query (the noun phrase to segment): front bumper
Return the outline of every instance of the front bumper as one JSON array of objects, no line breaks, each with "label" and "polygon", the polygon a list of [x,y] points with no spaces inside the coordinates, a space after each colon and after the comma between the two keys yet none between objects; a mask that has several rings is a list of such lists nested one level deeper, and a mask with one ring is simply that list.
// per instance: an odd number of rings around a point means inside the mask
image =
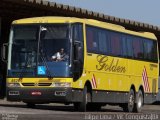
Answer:
[{"label": "front bumper", "polygon": [[7,88],[7,100],[10,101],[21,101],[26,102],[43,103],[48,103],[53,102],[64,103],[68,103],[76,101],[76,102],[82,98],[75,99],[78,94],[79,94],[79,98],[81,95],[77,92],[79,91],[76,91],[71,88]]}]

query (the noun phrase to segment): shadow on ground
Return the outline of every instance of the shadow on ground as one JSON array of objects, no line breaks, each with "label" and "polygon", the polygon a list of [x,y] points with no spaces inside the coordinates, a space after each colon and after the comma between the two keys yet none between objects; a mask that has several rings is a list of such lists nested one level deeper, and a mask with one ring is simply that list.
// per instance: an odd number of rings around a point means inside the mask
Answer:
[{"label": "shadow on ground", "polygon": [[[64,104],[60,105],[58,104],[59,105],[50,104],[46,105],[48,104],[39,104],[37,105],[33,108],[29,108],[24,104],[0,104],[0,106],[6,107],[10,107],[23,108],[31,109],[44,110],[60,111],[69,112],[79,112],[75,110],[73,106],[74,105],[62,105]],[[123,112],[121,108],[117,107],[116,109],[115,107],[113,108],[109,106],[109,108],[107,108],[108,106],[104,107],[101,108],[103,109],[96,111],[98,110],[89,110],[86,112]]]}]

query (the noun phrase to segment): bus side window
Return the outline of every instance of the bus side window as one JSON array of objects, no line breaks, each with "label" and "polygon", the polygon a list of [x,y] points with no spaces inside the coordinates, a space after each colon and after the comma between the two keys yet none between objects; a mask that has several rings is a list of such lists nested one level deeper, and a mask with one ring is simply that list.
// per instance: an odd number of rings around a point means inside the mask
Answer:
[{"label": "bus side window", "polygon": [[125,35],[123,35],[121,39],[122,41],[122,56],[126,58],[127,56],[127,39]]},{"label": "bus side window", "polygon": [[93,48],[93,40],[94,36],[93,35],[93,31],[90,30],[92,29],[87,28],[87,34],[86,35],[87,39],[86,37],[87,41],[87,50],[88,52],[92,52]]},{"label": "bus side window", "polygon": [[156,62],[158,61],[158,57],[157,48],[157,42],[156,41],[152,41],[153,43],[151,54],[153,61]]},{"label": "bus side window", "polygon": [[87,29],[86,30],[87,34],[86,32],[87,37],[86,35],[87,45],[87,50],[88,52],[97,53],[98,51],[99,46],[98,43],[98,36],[97,38],[98,33],[98,29],[93,27],[88,26],[86,27]]},{"label": "bus side window", "polygon": [[130,36],[128,37],[127,38],[127,57],[129,58],[133,58],[133,50],[132,41],[132,37]]},{"label": "bus side window", "polygon": [[135,37],[134,39],[133,37],[133,46],[134,58],[139,59],[143,59],[143,47],[142,40]]},{"label": "bus side window", "polygon": [[108,51],[107,48],[108,50],[107,43],[107,38],[106,34],[104,30],[99,30],[98,33],[99,49],[99,52],[103,54],[107,55]]},{"label": "bus side window", "polygon": [[144,58],[149,61],[152,61],[157,62],[158,57],[157,56],[157,42],[148,40],[146,39],[144,39]]},{"label": "bus side window", "polygon": [[111,54],[114,56],[121,56],[121,38],[120,34],[116,33],[112,33],[110,34],[111,36]]}]

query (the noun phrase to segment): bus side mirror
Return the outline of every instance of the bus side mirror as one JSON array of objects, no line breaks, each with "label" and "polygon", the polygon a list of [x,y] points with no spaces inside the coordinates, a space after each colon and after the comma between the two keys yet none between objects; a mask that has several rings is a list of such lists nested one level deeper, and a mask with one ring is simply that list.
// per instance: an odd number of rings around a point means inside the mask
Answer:
[{"label": "bus side mirror", "polygon": [[81,46],[81,42],[77,41],[75,41],[74,44],[74,61],[73,62],[74,66],[74,70],[73,74],[74,76],[74,80],[78,80],[79,76],[80,78],[81,72],[81,67],[80,60],[82,55],[81,54],[82,47]]},{"label": "bus side mirror", "polygon": [[79,41],[75,41],[74,44],[74,61],[77,61],[78,63],[80,56],[80,52],[81,46],[80,48],[81,44]]},{"label": "bus side mirror", "polygon": [[1,51],[3,51],[1,53],[1,57],[3,62],[7,62],[7,57],[8,53],[7,55],[8,51],[7,53],[8,49],[8,43],[4,43]]}]

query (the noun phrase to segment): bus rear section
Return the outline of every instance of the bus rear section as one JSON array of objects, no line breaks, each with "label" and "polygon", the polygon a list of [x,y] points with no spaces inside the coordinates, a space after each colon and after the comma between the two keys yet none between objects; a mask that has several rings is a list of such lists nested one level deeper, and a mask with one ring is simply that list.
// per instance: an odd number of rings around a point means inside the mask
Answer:
[{"label": "bus rear section", "polygon": [[143,105],[146,104],[150,104],[156,101],[156,97],[158,92],[158,85],[159,63],[158,65],[159,59],[158,51],[157,38],[151,33],[144,33],[125,30],[125,29],[119,26],[112,27],[103,25],[98,24],[97,26],[93,25],[86,25],[87,51],[87,59],[86,68],[88,72],[89,79],[91,80],[92,90],[91,94],[92,96],[92,101],[97,102],[106,103],[114,105],[120,105],[124,111],[135,112],[140,112]]}]

